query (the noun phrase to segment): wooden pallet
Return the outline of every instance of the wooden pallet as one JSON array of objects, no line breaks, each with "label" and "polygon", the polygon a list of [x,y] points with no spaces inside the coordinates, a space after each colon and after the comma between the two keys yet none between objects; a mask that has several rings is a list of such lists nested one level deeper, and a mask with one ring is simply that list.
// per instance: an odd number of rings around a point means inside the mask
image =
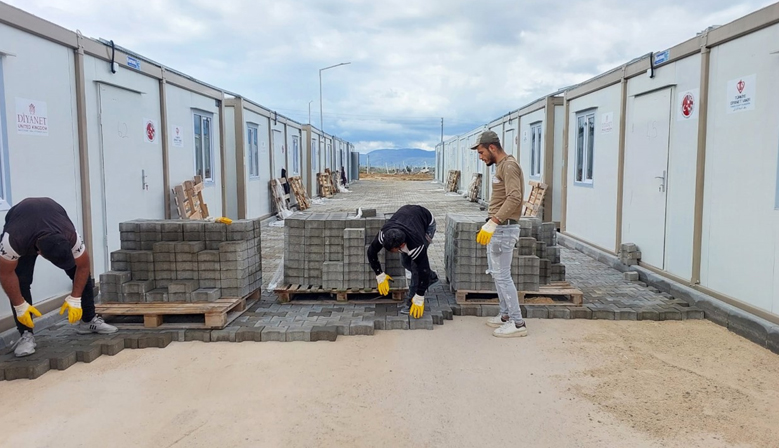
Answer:
[{"label": "wooden pallet", "polygon": [[[324,289],[320,286],[289,284],[273,290],[278,296],[280,302],[287,303],[297,296],[313,295],[317,294],[322,295],[334,295],[337,302],[347,302],[350,298],[355,299],[357,295],[373,294],[379,294],[378,290],[374,288],[356,289],[351,288],[346,290],[330,289]],[[402,301],[408,290],[407,288],[397,288],[395,289],[390,289],[390,294],[387,296],[393,301]]]},{"label": "wooden pallet", "polygon": [[531,217],[537,217],[543,204],[545,194],[548,187],[547,184],[535,181],[531,181],[528,183],[532,186],[528,199],[524,204],[524,208],[522,216]]},{"label": "wooden pallet", "polygon": [[[230,321],[234,319],[260,298],[260,290],[258,289],[243,298],[221,298],[214,302],[191,303],[177,302],[131,303],[104,303],[95,305],[97,313],[103,316],[143,316],[143,328],[157,328],[220,329],[224,328],[228,322],[228,314],[235,314]],[[164,323],[164,317],[174,315],[201,315],[205,318],[204,322],[168,323]],[[128,324],[132,327],[138,325]]]},{"label": "wooden pallet", "polygon": [[340,179],[340,171],[330,172],[328,168],[326,170],[329,174],[330,179],[330,183],[333,193],[335,193],[339,192],[338,183],[339,185]]},{"label": "wooden pallet", "polygon": [[289,179],[289,183],[298,205],[298,210],[305,210],[310,207],[310,203],[306,193],[306,191],[302,184],[301,176],[294,176]]},{"label": "wooden pallet", "polygon": [[319,193],[321,197],[328,198],[332,197],[334,193],[332,189],[331,182],[328,174],[326,173],[317,173],[317,179],[319,187]]},{"label": "wooden pallet", "polygon": [[207,205],[204,200],[202,195],[203,185],[202,178],[198,174],[192,181],[188,180],[181,184],[175,186],[172,190],[175,205],[181,219],[204,219],[209,217],[209,213]]},{"label": "wooden pallet", "polygon": [[284,187],[287,183],[285,178],[276,178],[271,180],[270,187],[274,200],[276,211],[283,220],[282,210],[290,210],[290,195],[285,192]]},{"label": "wooden pallet", "polygon": [[459,183],[460,174],[460,170],[449,170],[446,188],[446,192],[457,192],[457,188]]},{"label": "wooden pallet", "polygon": [[[544,285],[540,286],[538,291],[518,291],[519,303],[523,305],[546,305],[550,306],[565,305],[581,306],[583,302],[583,292],[575,288],[567,281],[561,282],[552,282],[548,285]],[[458,290],[455,294],[457,304],[495,304],[499,303],[496,291],[484,291]],[[560,297],[566,297],[566,300],[560,300]]]},{"label": "wooden pallet", "polygon": [[469,189],[469,193],[468,198],[470,202],[477,202],[479,198],[482,177],[482,173],[474,173]]}]

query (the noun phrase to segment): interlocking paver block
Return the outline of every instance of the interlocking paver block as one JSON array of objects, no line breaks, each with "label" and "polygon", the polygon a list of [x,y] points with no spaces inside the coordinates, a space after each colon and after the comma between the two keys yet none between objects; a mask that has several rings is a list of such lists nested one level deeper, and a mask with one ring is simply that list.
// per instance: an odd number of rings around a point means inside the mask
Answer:
[{"label": "interlocking paver block", "polygon": [[412,317],[408,319],[409,330],[433,330],[434,326],[433,319],[431,315],[426,312],[422,317],[417,319]]},{"label": "interlocking paver block", "polygon": [[409,329],[409,316],[405,315],[398,316],[386,316],[386,330],[405,330]]},{"label": "interlocking paver block", "polygon": [[352,321],[350,325],[350,329],[349,331],[350,335],[373,335],[375,330],[375,326],[373,321],[363,321]]},{"label": "interlocking paver block", "polygon": [[64,351],[54,352],[49,357],[50,365],[50,369],[59,370],[65,370],[77,362],[77,356],[75,351],[69,350]]},{"label": "interlocking paver block", "polygon": [[310,339],[312,342],[317,341],[335,341],[338,335],[337,328],[334,326],[315,326],[311,328]]},{"label": "interlocking paver block", "polygon": [[311,326],[303,326],[301,327],[289,327],[286,332],[286,342],[309,342],[311,335]]},{"label": "interlocking paver block", "polygon": [[212,330],[211,334],[211,338],[212,342],[236,342],[236,334],[240,327],[231,326],[221,330]]},{"label": "interlocking paver block", "polygon": [[17,361],[0,364],[0,370],[4,370],[5,380],[28,379],[36,379],[45,373],[50,370],[50,360],[41,358],[43,359],[21,361]]},{"label": "interlocking paver block", "polygon": [[92,343],[94,345],[100,346],[102,355],[113,356],[117,354],[122,351],[125,347],[125,342],[123,337],[118,337],[120,338],[115,338],[99,340]]},{"label": "interlocking paver block", "polygon": [[251,341],[256,342],[261,342],[262,340],[261,336],[266,326],[255,326],[253,327],[242,327],[235,332],[235,336],[234,341],[237,342]]},{"label": "interlocking paver block", "polygon": [[286,338],[287,327],[278,327],[266,326],[261,333],[261,341],[264,342],[272,341],[285,342]]},{"label": "interlocking paver block", "polygon": [[76,347],[75,350],[77,357],[78,362],[90,363],[102,355],[102,347],[95,345],[91,345],[85,346]]},{"label": "interlocking paver block", "polygon": [[187,341],[192,341],[211,342],[211,330],[189,329],[185,331],[184,340]]}]

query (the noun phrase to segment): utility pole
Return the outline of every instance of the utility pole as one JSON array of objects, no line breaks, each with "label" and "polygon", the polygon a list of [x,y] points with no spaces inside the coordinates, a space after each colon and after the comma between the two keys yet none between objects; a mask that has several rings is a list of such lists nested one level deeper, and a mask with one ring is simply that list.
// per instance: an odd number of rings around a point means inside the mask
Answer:
[{"label": "utility pole", "polygon": [[442,116],[441,121],[441,142],[443,145],[443,141],[444,123],[444,119]]}]

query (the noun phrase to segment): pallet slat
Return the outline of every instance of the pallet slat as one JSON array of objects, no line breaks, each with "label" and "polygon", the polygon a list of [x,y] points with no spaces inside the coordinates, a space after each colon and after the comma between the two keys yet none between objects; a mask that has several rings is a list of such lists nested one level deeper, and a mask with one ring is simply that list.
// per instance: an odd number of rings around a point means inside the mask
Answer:
[{"label": "pallet slat", "polygon": [[[583,292],[575,288],[567,282],[556,282],[553,284],[540,286],[538,291],[518,291],[519,304],[530,304],[528,301],[534,296],[567,296],[570,301],[554,301],[551,303],[539,303],[539,305],[567,305],[580,306],[583,302]],[[498,297],[482,298],[469,298],[469,296],[480,295],[497,295],[497,291],[488,291],[458,290],[455,294],[457,304],[495,304],[499,303]]]},{"label": "pallet slat", "polygon": [[259,289],[242,298],[221,298],[214,302],[192,303],[179,302],[129,303],[104,303],[95,305],[97,313],[106,316],[143,316],[145,328],[154,328],[164,325],[164,315],[204,315],[205,324],[183,324],[188,328],[202,328],[221,329],[226,325],[228,313],[236,311],[245,311],[247,300],[251,301],[259,299],[260,295]]},{"label": "pallet slat", "polygon": [[[274,290],[278,297],[280,302],[285,303],[289,302],[296,296],[302,296],[316,294],[326,294],[335,295],[337,301],[342,302],[348,301],[350,296],[358,294],[379,294],[377,289],[373,288],[369,288],[357,290],[350,288],[345,290],[331,289],[325,289],[320,286],[310,285],[305,285],[305,289],[302,285],[290,285],[283,288],[278,288]],[[409,290],[406,288],[398,288],[396,289],[390,289],[389,297],[394,301],[399,301],[403,300],[403,295]]]}]

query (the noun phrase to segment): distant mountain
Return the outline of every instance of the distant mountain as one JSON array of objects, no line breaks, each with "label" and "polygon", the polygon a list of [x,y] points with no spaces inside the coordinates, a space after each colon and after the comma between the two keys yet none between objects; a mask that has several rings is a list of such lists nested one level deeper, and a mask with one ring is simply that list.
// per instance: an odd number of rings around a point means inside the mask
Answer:
[{"label": "distant mountain", "polygon": [[391,168],[394,166],[400,168],[404,166],[419,167],[424,167],[426,165],[431,168],[435,166],[435,152],[414,148],[406,149],[385,149],[375,150],[365,154],[360,154],[360,166],[367,166],[369,162],[371,167],[379,167],[383,168],[386,164]]}]

